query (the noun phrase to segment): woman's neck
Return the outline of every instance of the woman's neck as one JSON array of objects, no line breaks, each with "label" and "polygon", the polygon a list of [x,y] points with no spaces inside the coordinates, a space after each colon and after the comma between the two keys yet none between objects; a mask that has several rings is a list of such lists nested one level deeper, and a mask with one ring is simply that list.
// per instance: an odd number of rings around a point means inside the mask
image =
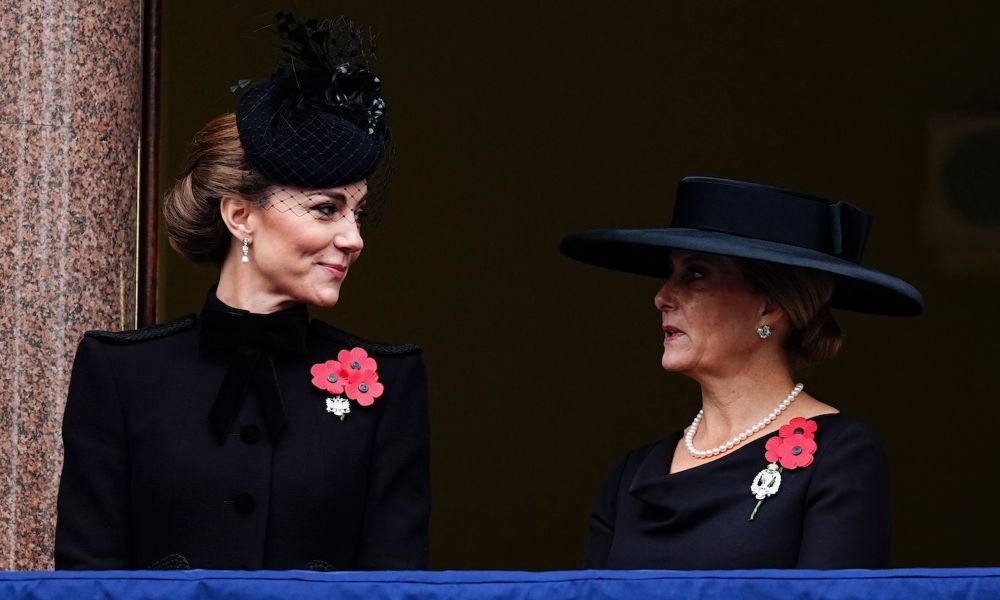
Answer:
[{"label": "woman's neck", "polygon": [[795,384],[787,368],[775,365],[770,368],[743,372],[716,378],[706,378],[699,381],[702,391],[702,408],[704,412],[697,433],[698,447],[713,447],[738,435],[767,417],[791,392]]},{"label": "woman's neck", "polygon": [[298,302],[286,295],[275,292],[269,288],[254,268],[227,260],[222,267],[216,293],[219,300],[231,307],[259,314],[271,314],[298,304]]}]

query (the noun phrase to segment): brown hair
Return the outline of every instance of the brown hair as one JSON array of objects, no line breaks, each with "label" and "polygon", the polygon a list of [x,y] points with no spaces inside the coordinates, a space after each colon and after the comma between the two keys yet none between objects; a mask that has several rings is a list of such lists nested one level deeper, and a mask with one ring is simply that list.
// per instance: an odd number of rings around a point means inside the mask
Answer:
[{"label": "brown hair", "polygon": [[240,143],[234,113],[228,113],[212,120],[197,133],[192,143],[184,173],[165,198],[163,212],[165,227],[171,246],[188,259],[198,263],[212,263],[220,267],[228,252],[231,242],[231,235],[221,217],[219,203],[225,194],[237,194],[255,200],[268,184],[249,163]]},{"label": "brown hair", "polygon": [[768,297],[783,309],[787,318],[788,328],[782,339],[793,370],[834,358],[843,343],[843,334],[832,313],[830,303],[833,291],[833,277],[829,274],[808,269],[753,260],[735,259],[736,264],[754,291]]}]

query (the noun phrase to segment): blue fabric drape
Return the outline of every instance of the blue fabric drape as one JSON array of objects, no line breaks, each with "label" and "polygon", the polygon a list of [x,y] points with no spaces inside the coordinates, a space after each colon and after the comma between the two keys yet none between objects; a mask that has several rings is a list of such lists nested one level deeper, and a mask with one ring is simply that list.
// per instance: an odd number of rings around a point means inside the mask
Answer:
[{"label": "blue fabric drape", "polygon": [[256,572],[196,571],[12,572],[0,573],[0,597],[30,600],[54,600],[67,598],[203,600],[278,600],[318,598],[334,598],[346,600],[409,600],[440,599],[489,600],[617,599],[636,600],[646,598],[743,598],[766,599],[941,598],[945,599],[1000,598],[1000,568],[969,568],[965,569],[923,569],[820,571],[574,571],[548,572],[458,571],[319,573],[296,571],[260,571]]}]

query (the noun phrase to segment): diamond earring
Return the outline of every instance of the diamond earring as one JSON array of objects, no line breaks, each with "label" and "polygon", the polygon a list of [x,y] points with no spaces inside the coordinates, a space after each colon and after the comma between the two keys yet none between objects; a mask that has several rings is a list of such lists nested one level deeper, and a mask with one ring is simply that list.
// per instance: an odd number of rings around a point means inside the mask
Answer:
[{"label": "diamond earring", "polygon": [[242,251],[242,255],[241,262],[244,264],[249,263],[249,256],[248,258],[250,238],[245,236],[243,239]]},{"label": "diamond earring", "polygon": [[765,324],[760,326],[756,330],[757,334],[762,340],[766,339],[771,336],[773,332],[773,328],[769,325]]}]

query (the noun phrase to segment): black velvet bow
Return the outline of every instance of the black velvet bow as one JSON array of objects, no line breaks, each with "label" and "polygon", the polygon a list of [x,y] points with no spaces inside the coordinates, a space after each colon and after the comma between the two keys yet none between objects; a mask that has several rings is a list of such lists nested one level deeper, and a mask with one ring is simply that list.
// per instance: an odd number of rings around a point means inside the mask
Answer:
[{"label": "black velvet bow", "polygon": [[285,425],[285,409],[274,366],[272,354],[303,353],[307,350],[305,341],[308,325],[308,314],[304,304],[273,314],[257,314],[229,307],[217,299],[213,291],[209,296],[201,317],[200,347],[203,352],[230,354],[232,358],[218,394],[209,414],[210,424],[218,442],[222,444],[232,429],[241,407],[252,387],[261,403],[264,419],[269,435],[273,440]]}]

